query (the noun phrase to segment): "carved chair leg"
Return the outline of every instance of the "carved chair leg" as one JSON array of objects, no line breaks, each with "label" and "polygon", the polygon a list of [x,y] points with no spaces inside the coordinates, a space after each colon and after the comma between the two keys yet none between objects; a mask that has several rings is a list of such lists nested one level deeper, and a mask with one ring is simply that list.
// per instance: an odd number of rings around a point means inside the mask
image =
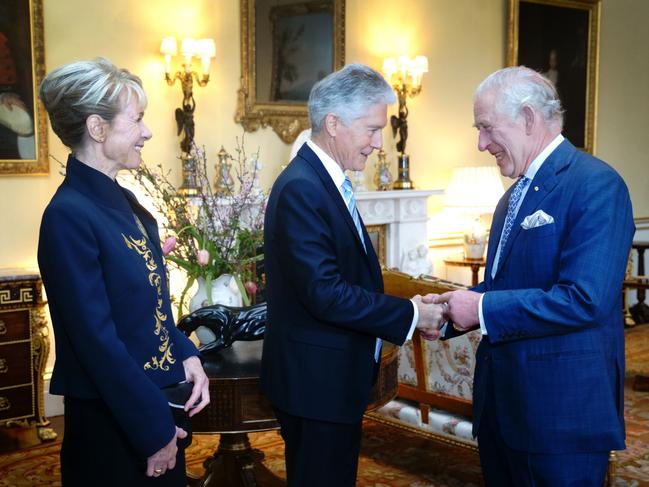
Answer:
[{"label": "carved chair leg", "polygon": [[419,406],[421,415],[421,419],[422,423],[427,424],[428,424],[429,420],[429,406],[423,403],[420,403]]}]

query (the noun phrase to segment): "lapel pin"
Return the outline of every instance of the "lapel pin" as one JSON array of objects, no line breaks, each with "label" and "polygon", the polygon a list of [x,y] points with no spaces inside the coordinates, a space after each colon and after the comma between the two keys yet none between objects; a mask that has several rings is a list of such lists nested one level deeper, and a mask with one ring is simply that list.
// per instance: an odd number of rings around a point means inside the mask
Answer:
[{"label": "lapel pin", "polygon": [[534,186],[534,191],[537,192],[539,191],[539,187],[538,186]]}]

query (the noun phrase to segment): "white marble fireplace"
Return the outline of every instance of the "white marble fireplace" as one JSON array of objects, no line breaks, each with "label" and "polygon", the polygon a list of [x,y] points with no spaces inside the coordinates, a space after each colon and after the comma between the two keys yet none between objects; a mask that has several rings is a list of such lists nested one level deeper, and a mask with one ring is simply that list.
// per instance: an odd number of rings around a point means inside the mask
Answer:
[{"label": "white marble fireplace", "polygon": [[[430,196],[443,194],[444,190],[392,190],[390,191],[372,191],[356,193],[357,206],[365,224],[370,232],[373,239],[380,239],[384,247],[384,262],[387,267],[395,267],[400,268],[403,258],[410,250],[415,249],[422,244],[428,247],[427,225],[428,218],[427,211],[427,201]],[[376,250],[379,254],[383,253],[380,248]]]}]

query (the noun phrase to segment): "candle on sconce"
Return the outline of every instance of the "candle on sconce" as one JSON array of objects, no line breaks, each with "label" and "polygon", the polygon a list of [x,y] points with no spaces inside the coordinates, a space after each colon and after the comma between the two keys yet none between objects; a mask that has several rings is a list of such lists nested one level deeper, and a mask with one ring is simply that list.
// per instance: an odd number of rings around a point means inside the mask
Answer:
[{"label": "candle on sconce", "polygon": [[191,59],[197,52],[196,46],[197,42],[192,38],[184,38],[182,42],[181,49],[181,53],[185,58],[185,66],[184,64],[185,73],[190,73],[191,69]]},{"label": "candle on sconce", "polygon": [[165,62],[165,74],[168,76],[171,71],[171,56],[177,55],[177,43],[175,37],[166,37],[162,39],[160,50],[161,53],[164,54]]},{"label": "candle on sconce", "polygon": [[216,52],[214,40],[209,38],[199,40],[197,43],[197,55],[201,57],[202,65],[202,73],[204,77],[209,76],[209,70],[211,58],[215,57]]}]

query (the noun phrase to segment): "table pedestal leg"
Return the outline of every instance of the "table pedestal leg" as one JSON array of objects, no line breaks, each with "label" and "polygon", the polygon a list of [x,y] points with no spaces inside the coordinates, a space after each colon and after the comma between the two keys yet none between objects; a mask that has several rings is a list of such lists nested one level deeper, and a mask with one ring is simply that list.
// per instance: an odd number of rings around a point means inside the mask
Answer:
[{"label": "table pedestal leg", "polygon": [[204,465],[206,470],[204,477],[195,485],[199,487],[221,487],[225,486],[232,487],[256,487],[260,485],[257,481],[258,474],[269,480],[264,482],[264,485],[280,486],[284,484],[267,469],[261,462],[264,456],[261,451],[251,449],[247,433],[221,433],[219,446],[213,457],[206,460]]}]

